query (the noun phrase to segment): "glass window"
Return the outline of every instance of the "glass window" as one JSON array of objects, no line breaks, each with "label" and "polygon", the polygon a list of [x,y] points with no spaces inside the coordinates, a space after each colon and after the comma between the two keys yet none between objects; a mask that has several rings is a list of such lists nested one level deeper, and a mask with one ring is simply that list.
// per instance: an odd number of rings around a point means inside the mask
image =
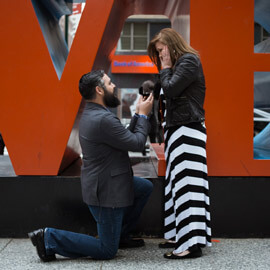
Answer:
[{"label": "glass window", "polygon": [[119,47],[120,45],[120,50],[131,50],[131,41],[130,37],[123,37],[120,39],[120,43]]},{"label": "glass window", "polygon": [[147,23],[134,23],[134,36],[147,36]]},{"label": "glass window", "polygon": [[269,38],[269,34],[263,27],[262,30],[262,39],[265,40],[268,38]]},{"label": "glass window", "polygon": [[123,28],[121,36],[130,36],[131,34],[131,23],[125,23]]},{"label": "glass window", "polygon": [[138,89],[132,88],[118,88],[119,92],[120,90],[121,105],[123,106],[119,106],[120,111],[118,112],[118,116],[121,120],[122,124],[126,125],[129,124],[130,120],[135,113],[136,109],[136,105],[139,99]]},{"label": "glass window", "polygon": [[121,33],[121,35],[117,45],[117,51],[146,51],[149,40],[149,27],[148,23],[140,22],[133,22],[135,23],[126,22]]},{"label": "glass window", "polygon": [[134,48],[133,46],[134,50],[145,50],[147,47],[147,38],[145,37],[134,37],[134,44],[133,42]]}]

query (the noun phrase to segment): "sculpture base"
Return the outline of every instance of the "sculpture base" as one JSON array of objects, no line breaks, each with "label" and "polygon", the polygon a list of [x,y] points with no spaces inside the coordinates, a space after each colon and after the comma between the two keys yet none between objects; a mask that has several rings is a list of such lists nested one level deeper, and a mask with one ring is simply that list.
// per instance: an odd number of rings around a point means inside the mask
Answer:
[{"label": "sculpture base", "polygon": [[[96,235],[96,224],[87,207],[82,201],[78,162],[68,169],[76,175],[46,176],[15,176],[8,156],[0,156],[0,237],[27,237],[27,232],[43,227],[52,227],[92,235]],[[270,212],[270,177],[209,177],[211,210],[211,221],[213,237],[270,237],[270,216],[266,214]],[[156,175],[154,166],[149,159],[136,158],[132,162],[135,175],[148,178],[154,185],[154,190],[142,214],[135,231],[136,236],[142,236],[163,237],[163,205],[164,199],[163,190],[164,178]]]}]

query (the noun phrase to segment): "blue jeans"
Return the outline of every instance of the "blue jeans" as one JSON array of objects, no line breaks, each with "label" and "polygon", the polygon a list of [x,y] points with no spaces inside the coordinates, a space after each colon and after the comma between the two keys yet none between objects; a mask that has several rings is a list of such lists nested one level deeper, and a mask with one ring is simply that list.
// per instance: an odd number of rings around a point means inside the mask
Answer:
[{"label": "blue jeans", "polygon": [[134,190],[135,196],[133,205],[128,207],[118,208],[113,208],[93,206],[89,205],[89,209],[97,223],[98,234],[99,238],[97,238],[83,234],[50,228],[46,228],[44,236],[45,246],[47,255],[58,254],[67,257],[73,258],[90,256],[95,259],[111,259],[116,255],[118,248],[120,239],[128,239],[130,231],[135,227],[143,208],[145,205],[153,189],[153,184],[149,181],[145,179],[137,177],[134,177],[133,181],[134,183]]}]

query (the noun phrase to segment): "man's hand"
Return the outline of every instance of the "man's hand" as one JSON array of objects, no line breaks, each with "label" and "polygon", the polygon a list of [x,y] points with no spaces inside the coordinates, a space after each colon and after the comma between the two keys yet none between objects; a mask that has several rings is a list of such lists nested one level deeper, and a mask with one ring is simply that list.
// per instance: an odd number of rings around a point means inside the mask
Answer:
[{"label": "man's hand", "polygon": [[136,106],[136,113],[142,115],[146,115],[147,117],[150,113],[152,109],[154,98],[153,99],[153,94],[151,93],[148,98],[145,99],[141,96]]}]

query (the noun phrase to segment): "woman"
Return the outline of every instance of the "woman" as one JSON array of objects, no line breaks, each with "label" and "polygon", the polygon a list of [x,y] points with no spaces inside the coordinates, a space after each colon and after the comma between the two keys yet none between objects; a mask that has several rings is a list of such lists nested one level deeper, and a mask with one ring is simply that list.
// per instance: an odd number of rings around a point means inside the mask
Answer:
[{"label": "woman", "polygon": [[204,111],[203,107],[205,94],[205,83],[203,71],[198,52],[188,45],[185,41],[177,32],[170,28],[163,29],[153,38],[148,46],[148,53],[151,59],[158,69],[160,73],[160,82],[161,86],[160,97],[164,99],[165,109],[163,113],[164,117],[164,130],[166,167],[165,188],[165,219],[164,221],[166,242],[159,244],[159,248],[174,248],[174,251],[164,254],[164,258],[173,259],[195,258],[202,256],[201,247],[211,246],[211,237],[209,203],[207,174],[206,155],[205,147],[206,141],[206,130],[204,124]]}]

